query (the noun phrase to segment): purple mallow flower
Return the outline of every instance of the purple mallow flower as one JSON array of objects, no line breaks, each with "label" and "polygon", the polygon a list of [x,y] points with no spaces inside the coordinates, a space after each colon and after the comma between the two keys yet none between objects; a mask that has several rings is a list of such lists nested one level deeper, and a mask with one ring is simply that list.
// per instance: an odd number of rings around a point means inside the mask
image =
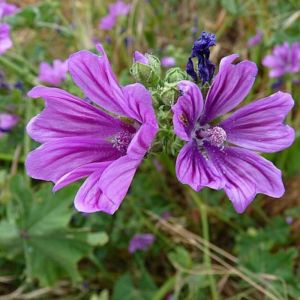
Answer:
[{"label": "purple mallow flower", "polygon": [[109,12],[107,16],[103,17],[100,21],[99,25],[99,29],[105,30],[109,30],[113,28],[115,26],[117,19],[117,17],[126,15],[130,12],[131,8],[131,5],[126,3],[122,1],[118,1],[114,3],[109,5]]},{"label": "purple mallow flower", "polygon": [[149,64],[149,59],[143,54],[138,51],[135,51],[133,57],[134,64],[136,62],[137,62],[147,65]]},{"label": "purple mallow flower", "polygon": [[101,57],[85,50],[73,54],[69,59],[69,70],[74,81],[82,90],[87,98],[94,102],[95,106],[60,89],[39,86],[32,89],[28,94],[32,98],[44,98],[46,106],[43,112],[32,119],[27,127],[28,134],[42,145],[28,155],[26,162],[26,168],[29,175],[36,179],[51,181],[55,182],[54,191],[82,178],[88,177],[75,196],[75,206],[77,210],[88,213],[101,211],[112,214],[118,209],[128,190],[137,169],[149,149],[158,129],[150,94],[143,85],[137,83],[121,87],[117,81],[103,47],[98,43],[97,48],[102,55]]},{"label": "purple mallow flower", "polygon": [[145,251],[149,249],[149,248],[153,243],[155,239],[155,236],[151,234],[136,234],[130,241],[128,249],[129,252],[132,253],[136,252],[137,250],[141,250]]},{"label": "purple mallow flower", "polygon": [[256,34],[248,40],[247,44],[248,48],[250,48],[261,43],[263,38],[263,32],[259,29],[257,29]]},{"label": "purple mallow flower", "polygon": [[161,65],[166,68],[175,66],[176,64],[175,58],[174,57],[166,56],[168,57],[163,57],[161,60]]},{"label": "purple mallow flower", "polygon": [[38,79],[43,82],[46,83],[56,86],[59,86],[62,82],[62,81],[66,80],[66,76],[68,71],[68,62],[66,61],[62,61],[57,59],[53,61],[53,65],[51,65],[45,62],[42,62],[39,67],[39,75]]},{"label": "purple mallow flower", "polygon": [[296,42],[289,45],[287,42],[280,45],[275,46],[271,55],[267,55],[262,61],[263,65],[270,69],[269,76],[272,77],[280,77],[285,74],[292,73],[296,73],[300,71],[300,43]]},{"label": "purple mallow flower", "polygon": [[291,225],[293,223],[294,219],[293,217],[289,216],[288,215],[285,219],[285,222],[289,225]]},{"label": "purple mallow flower", "polygon": [[0,0],[0,19],[6,16],[9,16],[14,14],[18,12],[19,10],[16,6],[12,4],[8,4],[5,0]]},{"label": "purple mallow flower", "polygon": [[266,98],[260,99],[237,110],[230,116],[218,124],[214,121],[237,107],[248,94],[253,85],[257,71],[256,63],[248,61],[243,61],[235,65],[231,63],[239,56],[234,54],[221,59],[219,72],[215,78],[204,102],[201,92],[197,85],[188,81],[179,82],[179,87],[183,94],[172,108],[174,114],[173,118],[174,130],[177,136],[187,142],[178,155],[176,163],[176,173],[180,182],[190,185],[195,191],[199,191],[204,187],[224,190],[238,213],[242,213],[253,200],[257,193],[262,193],[277,198],[283,196],[284,190],[280,171],[272,163],[260,156],[255,152],[264,152],[269,153],[279,151],[288,147],[293,143],[295,136],[294,130],[283,123],[286,116],[293,106],[294,102],[290,94],[278,92]]},{"label": "purple mallow flower", "polygon": [[2,137],[4,133],[8,132],[18,123],[19,119],[19,117],[15,115],[7,113],[0,113],[0,137]]},{"label": "purple mallow flower", "polygon": [[12,41],[10,37],[10,27],[8,24],[4,23],[2,24],[0,24],[0,55],[4,53],[13,46]]},{"label": "purple mallow flower", "polygon": [[[215,69],[215,65],[209,60],[210,52],[210,47],[215,46],[216,44],[216,36],[213,34],[205,32],[202,32],[201,36],[194,43],[191,54],[188,60],[186,67],[186,72],[192,77],[195,82],[202,81],[202,85],[211,80],[213,76]],[[197,57],[198,63],[197,72],[195,71],[192,59]]]},{"label": "purple mallow flower", "polygon": [[99,29],[105,30],[109,30],[113,28],[115,26],[116,22],[116,16],[112,15],[110,15],[110,14],[106,16],[101,19],[99,25]]},{"label": "purple mallow flower", "polygon": [[128,15],[131,9],[131,4],[128,4],[123,1],[119,0],[114,3],[109,5],[109,14],[117,16],[122,16]]}]

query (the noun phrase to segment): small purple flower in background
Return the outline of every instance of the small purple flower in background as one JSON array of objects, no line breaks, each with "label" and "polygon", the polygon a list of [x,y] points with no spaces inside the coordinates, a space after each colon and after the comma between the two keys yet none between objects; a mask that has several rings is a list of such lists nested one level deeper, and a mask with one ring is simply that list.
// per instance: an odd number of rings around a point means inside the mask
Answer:
[{"label": "small purple flower in background", "polygon": [[229,112],[239,105],[248,94],[252,87],[257,73],[257,68],[255,63],[248,61],[243,61],[235,65],[231,63],[239,56],[235,54],[222,58],[220,68],[211,86],[204,102],[201,92],[197,85],[189,81],[183,81],[179,83],[179,88],[183,94],[172,108],[174,114],[173,118],[174,130],[177,136],[187,142],[178,155],[176,163],[176,173],[180,182],[190,185],[196,192],[205,187],[224,190],[238,213],[242,213],[253,200],[257,193],[262,193],[277,198],[283,196],[284,190],[280,171],[272,163],[260,156],[256,152],[270,153],[280,151],[288,147],[293,143],[295,136],[294,130],[283,123],[286,116],[293,107],[294,101],[289,93],[278,92],[266,98],[258,100],[239,109],[226,119],[222,121],[217,125],[213,121]]},{"label": "small purple flower in background", "polygon": [[99,25],[99,29],[106,30],[110,30],[115,26],[116,22],[116,16],[112,15],[111,16],[110,14],[106,16],[101,19]]},{"label": "small purple flower in background", "polygon": [[1,138],[4,134],[4,133],[8,132],[18,123],[19,119],[19,117],[15,115],[7,113],[0,113],[0,136]]},{"label": "small purple flower in background", "polygon": [[166,300],[174,300],[174,298],[172,294],[169,294],[166,298]]},{"label": "small purple flower in background", "polygon": [[0,0],[0,19],[6,16],[9,16],[14,14],[18,12],[19,11],[18,7],[12,4],[8,4],[5,0]]},{"label": "small purple flower in background", "polygon": [[138,51],[135,51],[133,57],[133,61],[136,62],[137,62],[147,65],[149,64],[149,59],[144,55]]},{"label": "small purple flower in background", "polygon": [[272,77],[280,77],[286,74],[296,73],[300,71],[300,43],[296,42],[291,44],[285,43],[275,46],[271,55],[268,55],[263,59],[262,64],[270,69],[269,76]]},{"label": "small purple flower in background", "polygon": [[281,89],[283,85],[284,81],[282,77],[279,77],[276,81],[272,83],[271,87],[273,91],[277,91]]},{"label": "small purple flower in background", "polygon": [[257,28],[256,32],[255,36],[254,36],[249,39],[247,43],[247,47],[250,48],[261,43],[263,38],[263,34],[262,30],[258,29]]},{"label": "small purple flower in background", "polygon": [[62,82],[62,81],[66,80],[66,76],[68,71],[68,61],[62,61],[57,59],[53,61],[53,65],[52,66],[46,62],[42,62],[39,67],[39,75],[38,79],[42,82],[50,84],[55,86],[59,86]]},{"label": "small purple flower in background", "polygon": [[165,221],[169,220],[172,216],[170,212],[168,211],[166,211],[161,214],[162,219],[166,220]]},{"label": "small purple flower in background", "polygon": [[114,3],[109,5],[109,12],[107,16],[103,17],[100,21],[99,25],[99,29],[105,30],[109,30],[113,28],[115,26],[117,19],[117,17],[126,15],[130,12],[131,8],[131,5],[126,3],[122,1],[118,1]]},{"label": "small purple flower in background", "polygon": [[132,253],[136,252],[137,250],[141,250],[145,251],[149,249],[149,248],[153,243],[155,239],[155,236],[151,234],[136,234],[130,241],[128,249],[129,252]]},{"label": "small purple flower in background", "polygon": [[109,5],[109,14],[117,16],[123,16],[128,15],[131,9],[131,4],[128,4],[123,1],[120,0],[114,3]]},{"label": "small purple flower in background", "polygon": [[163,57],[161,60],[161,65],[166,68],[175,66],[176,64],[175,58],[173,57],[167,56],[169,57]]},{"label": "small purple flower in background", "polygon": [[[192,77],[195,82],[202,81],[202,85],[211,80],[213,76],[215,69],[215,65],[209,60],[210,52],[210,47],[215,46],[216,44],[216,36],[213,34],[205,32],[202,32],[201,36],[194,43],[191,54],[188,60],[186,67],[186,72]],[[198,65],[197,69],[198,73],[195,71],[193,62],[192,58],[198,58]]]},{"label": "small purple flower in background", "polygon": [[8,24],[4,23],[2,24],[0,24],[0,55],[4,53],[13,46],[12,41],[10,37],[10,27]]},{"label": "small purple flower in background", "polygon": [[289,225],[291,225],[293,223],[294,219],[293,217],[289,216],[288,215],[285,219],[286,223]]},{"label": "small purple flower in background", "polygon": [[35,87],[28,93],[29,97],[36,98],[43,97],[46,103],[46,108],[40,114],[33,118],[27,126],[27,131],[31,138],[43,144],[28,155],[26,162],[27,173],[33,178],[55,182],[54,192],[69,184],[83,178],[88,177],[77,193],[74,201],[76,210],[88,213],[101,211],[112,214],[118,209],[127,193],[136,171],[150,147],[158,129],[156,118],[152,103],[151,95],[144,86],[138,83],[120,87],[103,47],[99,44],[96,46],[102,57],[85,50],[73,54],[68,60],[69,70],[74,81],[81,89],[87,98],[95,103],[100,109],[75,96],[57,88]]}]

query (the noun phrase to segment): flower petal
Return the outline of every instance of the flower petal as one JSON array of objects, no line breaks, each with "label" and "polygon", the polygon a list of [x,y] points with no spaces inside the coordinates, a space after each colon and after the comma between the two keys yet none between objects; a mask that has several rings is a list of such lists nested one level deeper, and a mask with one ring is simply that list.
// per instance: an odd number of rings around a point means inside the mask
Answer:
[{"label": "flower petal", "polygon": [[182,148],[177,158],[176,165],[176,174],[178,179],[181,183],[190,185],[195,191],[200,191],[204,187],[209,187],[215,189],[219,189],[223,187],[222,178],[217,171],[211,161],[207,160],[199,151],[195,142],[189,142]]},{"label": "flower petal", "polygon": [[108,165],[111,164],[111,161],[107,161],[103,162],[99,162],[87,164],[79,167],[66,174],[63,176],[58,180],[53,188],[54,193],[55,192],[68,185],[78,180],[89,176],[96,171],[99,173],[100,171],[103,172]]},{"label": "flower petal", "polygon": [[56,182],[64,175],[83,165],[95,162],[111,161],[120,157],[121,155],[119,151],[115,148],[113,148],[112,144],[106,141],[84,138],[78,137],[80,138],[64,138],[58,139],[45,143],[38,148],[28,154],[26,162],[26,168],[28,175],[36,179],[46,180]]},{"label": "flower petal", "polygon": [[85,102],[81,99],[70,94],[60,89],[54,88],[49,88],[40,86],[32,89],[28,94],[29,97],[36,98],[40,97],[45,98],[46,106],[42,113],[33,118],[27,126],[27,132],[36,141],[43,143],[54,139],[68,137],[88,137],[97,139],[101,139],[112,136],[121,130],[125,125],[124,123],[112,117],[93,106]]},{"label": "flower petal", "polygon": [[[127,156],[123,156],[114,162],[106,168],[101,177],[100,183],[100,187],[106,197],[112,200],[115,205],[115,210],[117,210],[127,193],[137,168],[141,161],[139,160],[134,160]],[[110,212],[114,214],[114,211]]]},{"label": "flower petal", "polygon": [[179,84],[179,88],[183,94],[183,95],[179,97],[175,105],[172,106],[173,116],[173,121],[174,131],[178,137],[180,137],[182,140],[189,141],[191,137],[191,133],[194,128],[196,123],[200,116],[203,108],[203,98],[200,90],[197,85],[191,82],[187,81],[181,81]]},{"label": "flower petal", "polygon": [[98,170],[91,174],[80,188],[76,195],[74,202],[75,207],[78,211],[88,213],[97,212],[102,211],[111,214],[116,211],[115,205],[112,201],[105,196],[102,191],[99,184],[100,180],[103,170]]},{"label": "flower petal", "polygon": [[236,145],[258,151],[270,153],[279,151],[288,147],[293,143],[295,136],[294,130],[290,126],[283,124],[284,119],[295,103],[289,93],[278,92],[268,97],[254,102],[238,110],[219,125],[226,131],[227,137],[227,141]]},{"label": "flower petal", "polygon": [[274,166],[271,162],[251,151],[235,147],[226,147],[222,150],[216,147],[207,144],[207,148],[209,157],[222,175],[225,182],[224,190],[231,201],[235,209],[238,213],[242,213],[253,200],[257,193],[262,193],[272,197],[278,198],[282,197],[284,190],[281,175],[281,171]]},{"label": "flower petal", "polygon": [[99,43],[96,48],[102,53],[101,57],[88,51],[83,50],[71,55],[68,61],[69,66],[69,70],[75,83],[80,87],[87,97],[108,111],[121,115],[127,116],[123,93],[121,88],[119,85],[111,67],[108,59],[104,50]]},{"label": "flower petal", "polygon": [[231,63],[239,56],[237,54],[233,54],[226,57],[221,60],[219,72],[215,78],[206,98],[204,110],[204,113],[201,119],[201,124],[205,124],[222,115],[230,111],[238,105],[248,94],[253,85],[257,71],[257,67],[255,63],[248,61],[243,61],[235,65]]},{"label": "flower petal", "polygon": [[158,128],[153,127],[153,126],[146,123],[141,126],[129,145],[127,152],[128,156],[133,159],[142,159],[150,148],[153,140],[158,130]]},{"label": "flower petal", "polygon": [[124,87],[123,90],[126,101],[127,115],[141,123],[146,123],[150,124],[154,127],[158,127],[154,110],[153,108],[151,94],[143,85],[139,83],[134,83],[136,84],[131,84]]}]

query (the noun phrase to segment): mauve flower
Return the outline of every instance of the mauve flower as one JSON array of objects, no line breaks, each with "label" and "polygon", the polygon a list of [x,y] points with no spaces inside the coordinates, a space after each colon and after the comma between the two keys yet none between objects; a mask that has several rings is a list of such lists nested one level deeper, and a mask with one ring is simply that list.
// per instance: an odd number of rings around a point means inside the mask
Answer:
[{"label": "mauve flower", "polygon": [[293,217],[289,216],[288,215],[285,219],[285,222],[289,225],[291,225],[293,223],[294,219]]},{"label": "mauve flower", "polygon": [[167,67],[166,68],[175,66],[176,64],[175,58],[173,57],[167,56],[169,57],[163,57],[161,60],[161,64],[163,67]]},{"label": "mauve flower", "polygon": [[118,1],[114,3],[109,5],[109,12],[107,16],[103,17],[100,21],[99,25],[99,29],[105,30],[109,30],[113,28],[115,25],[118,17],[123,15],[124,16],[128,14],[130,12],[131,6],[130,4],[126,4],[126,3],[122,1]]},{"label": "mauve flower", "polygon": [[106,16],[101,19],[99,25],[99,29],[105,30],[109,30],[113,28],[115,26],[116,22],[116,16],[112,15],[110,15],[110,14]]},{"label": "mauve flower", "polygon": [[150,94],[143,85],[137,83],[121,87],[117,81],[103,47],[98,43],[97,48],[102,55],[101,57],[85,50],[73,54],[69,59],[69,70],[74,81],[82,90],[87,98],[94,102],[95,106],[60,89],[39,86],[34,88],[28,93],[29,97],[36,98],[42,97],[47,102],[44,111],[32,119],[27,127],[27,131],[31,138],[43,144],[28,155],[26,162],[27,173],[33,178],[55,182],[54,191],[82,178],[88,177],[79,190],[75,198],[75,206],[78,211],[89,213],[99,211],[112,214],[118,209],[128,190],[137,169],[149,149],[158,129]]},{"label": "mauve flower", "polygon": [[294,102],[290,94],[278,92],[266,98],[258,100],[239,109],[226,119],[215,125],[214,121],[237,107],[248,94],[252,87],[257,73],[257,68],[255,63],[248,61],[243,61],[235,65],[231,63],[239,56],[234,54],[221,59],[219,72],[212,83],[204,102],[200,89],[194,83],[187,81],[180,82],[179,87],[183,94],[172,108],[174,114],[173,119],[175,135],[188,143],[181,149],[176,162],[176,173],[180,182],[190,185],[195,191],[199,191],[204,187],[209,187],[213,189],[224,189],[228,197],[232,202],[235,209],[238,213],[242,213],[253,200],[257,193],[262,193],[277,198],[283,196],[284,190],[280,171],[271,162],[260,156],[256,152],[270,153],[282,150],[288,147],[293,143],[295,136],[294,130],[283,123],[286,116],[293,106]]},{"label": "mauve flower", "polygon": [[0,138],[6,132],[8,132],[18,123],[19,119],[19,117],[15,115],[7,113],[0,113]]},{"label": "mauve flower", "polygon": [[66,61],[62,61],[57,59],[53,61],[53,65],[52,66],[46,62],[42,62],[39,67],[39,75],[38,79],[43,82],[56,86],[59,86],[62,82],[62,81],[66,80],[66,76],[68,71],[68,62]]},{"label": "mauve flower", "polygon": [[128,14],[130,12],[131,8],[131,4],[126,4],[123,0],[122,2],[121,0],[109,5],[109,14],[112,15],[119,16],[123,15],[124,16]]},{"label": "mauve flower", "polygon": [[133,61],[136,62],[137,62],[147,65],[149,64],[149,60],[145,55],[138,51],[135,51],[133,57]]},{"label": "mauve flower", "polygon": [[155,236],[151,234],[136,234],[130,241],[128,249],[129,252],[132,253],[136,252],[137,250],[141,250],[145,251],[149,249],[149,248],[153,243],[155,239]]},{"label": "mauve flower", "polygon": [[6,16],[9,16],[14,14],[18,12],[19,10],[16,5],[12,4],[8,4],[5,0],[0,0],[0,19]]},{"label": "mauve flower", "polygon": [[280,77],[285,74],[292,73],[296,73],[300,71],[300,43],[296,42],[289,45],[287,42],[280,45],[275,46],[271,55],[268,55],[263,59],[262,64],[270,69],[269,76],[272,77]]},{"label": "mauve flower", "polygon": [[[216,35],[206,32],[202,32],[201,36],[195,41],[192,48],[192,52],[188,60],[186,67],[186,72],[192,77],[195,82],[202,81],[202,85],[211,80],[213,76],[215,69],[215,65],[209,60],[210,54],[210,47],[215,46],[216,44]],[[198,62],[197,70],[198,72],[195,71],[193,62],[191,58],[197,58]]]},{"label": "mauve flower", "polygon": [[263,38],[263,32],[259,29],[257,29],[255,36],[251,37],[248,41],[247,43],[247,47],[250,48],[261,43]]},{"label": "mauve flower", "polygon": [[12,41],[10,37],[10,27],[8,24],[4,23],[2,24],[0,24],[0,55],[4,53],[13,46]]}]

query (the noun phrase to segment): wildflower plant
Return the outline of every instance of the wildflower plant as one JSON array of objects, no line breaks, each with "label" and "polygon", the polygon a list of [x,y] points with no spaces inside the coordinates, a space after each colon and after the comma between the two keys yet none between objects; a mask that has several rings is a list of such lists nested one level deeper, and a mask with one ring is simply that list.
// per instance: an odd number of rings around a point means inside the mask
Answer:
[{"label": "wildflower plant", "polygon": [[[242,213],[253,200],[258,192],[277,198],[284,194],[281,171],[270,162],[256,153],[271,153],[285,149],[293,143],[295,137],[294,130],[283,122],[294,103],[290,94],[279,92],[249,104],[237,110],[227,118],[227,114],[237,107],[249,93],[254,83],[257,72],[256,64],[250,61],[244,61],[234,64],[239,55],[233,54],[222,58],[218,73],[212,81],[215,65],[209,60],[210,49],[216,42],[214,34],[203,32],[194,45],[187,64],[187,74],[178,68],[170,69],[162,79],[159,59],[152,55],[135,52],[131,72],[138,83],[122,87],[118,84],[102,45],[97,45],[100,56],[87,51],[80,51],[72,55],[68,60],[69,70],[74,81],[94,105],[59,89],[42,87],[35,87],[28,95],[33,98],[43,97],[46,102],[46,109],[28,124],[27,129],[30,137],[43,144],[28,155],[26,166],[28,174],[36,179],[49,180],[55,182],[54,191],[82,178],[88,177],[75,197],[75,207],[82,212],[89,212],[101,211],[112,214],[118,209],[128,190],[138,167],[147,153],[165,152],[177,155],[176,166],[176,176],[181,183],[190,185],[197,192],[206,187],[218,190],[223,188],[237,212]],[[194,69],[192,58],[198,58],[197,72]],[[159,134],[155,138],[159,127]]]}]

